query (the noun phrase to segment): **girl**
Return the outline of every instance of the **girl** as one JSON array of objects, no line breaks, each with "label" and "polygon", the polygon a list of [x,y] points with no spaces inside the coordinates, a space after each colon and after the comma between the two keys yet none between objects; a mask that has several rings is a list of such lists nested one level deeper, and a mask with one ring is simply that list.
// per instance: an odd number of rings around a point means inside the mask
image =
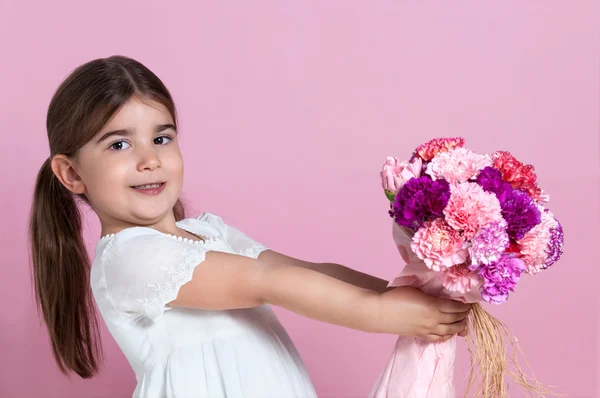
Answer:
[{"label": "girl", "polygon": [[[312,397],[317,396],[297,350],[269,306],[277,305],[313,319],[368,332],[400,334],[441,342],[456,334],[464,335],[469,306],[461,303],[431,298],[412,288],[387,289],[387,281],[335,264],[319,264],[302,261],[268,249],[208,211],[194,218],[186,218],[179,196],[182,188],[183,164],[178,143],[176,111],[170,94],[159,78],[139,62],[125,57],[116,56],[90,61],[76,69],[60,86],[49,104],[47,128],[51,154],[38,173],[30,223],[30,230],[36,298],[47,324],[55,358],[62,372],[73,371],[86,379],[97,373],[101,353],[94,301],[107,327],[134,370],[137,382],[133,397]],[[99,217],[102,229],[92,265],[86,254],[76,198],[88,204]]]}]

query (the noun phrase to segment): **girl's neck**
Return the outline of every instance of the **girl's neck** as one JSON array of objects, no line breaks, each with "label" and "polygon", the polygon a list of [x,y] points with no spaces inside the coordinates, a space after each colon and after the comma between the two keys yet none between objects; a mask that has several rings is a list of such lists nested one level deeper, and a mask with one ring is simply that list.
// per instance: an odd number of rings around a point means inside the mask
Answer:
[{"label": "girl's neck", "polygon": [[127,228],[142,227],[152,228],[162,233],[176,236],[193,240],[204,240],[203,238],[178,227],[172,211],[171,211],[159,220],[153,222],[143,223],[135,223],[106,216],[100,216],[101,226],[101,236],[104,236],[117,233]]}]

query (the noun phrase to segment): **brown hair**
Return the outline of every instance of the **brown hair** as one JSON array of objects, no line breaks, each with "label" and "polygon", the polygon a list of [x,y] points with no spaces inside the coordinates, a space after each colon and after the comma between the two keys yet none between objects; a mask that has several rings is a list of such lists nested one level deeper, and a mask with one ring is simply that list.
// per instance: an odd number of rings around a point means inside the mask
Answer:
[{"label": "brown hair", "polygon": [[[176,126],[176,111],[170,93],[158,77],[138,61],[122,56],[111,57],[93,60],[80,66],[69,75],[56,91],[49,105],[46,124],[50,150],[50,156],[43,164],[37,176],[30,217],[29,234],[33,277],[37,305],[47,326],[54,356],[61,371],[66,374],[71,370],[83,378],[89,378],[97,373],[102,354],[96,310],[90,288],[90,262],[81,233],[81,215],[77,202],[88,202],[86,197],[73,194],[60,182],[51,169],[51,158],[59,153],[74,158],[80,148],[90,140],[132,96],[137,95],[159,102],[169,110]],[[173,209],[176,220],[185,218],[183,203],[179,199]]]}]

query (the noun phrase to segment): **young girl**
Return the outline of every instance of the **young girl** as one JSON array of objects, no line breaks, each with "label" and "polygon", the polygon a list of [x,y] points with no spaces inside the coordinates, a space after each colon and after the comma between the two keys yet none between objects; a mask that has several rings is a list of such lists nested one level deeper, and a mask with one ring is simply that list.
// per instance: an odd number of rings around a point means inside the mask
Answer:
[{"label": "young girl", "polygon": [[[36,183],[30,229],[36,297],[49,330],[54,356],[62,372],[74,371],[82,377],[91,378],[98,370],[101,352],[94,301],[106,325],[136,374],[137,385],[133,397],[312,397],[316,395],[300,356],[269,305],[281,306],[309,318],[368,332],[399,334],[443,342],[455,334],[464,335],[469,306],[461,303],[431,298],[412,288],[387,289],[387,282],[337,264],[319,264],[298,260],[266,248],[217,216],[208,212],[186,219],[179,196],[182,188],[183,164],[178,142],[176,112],[171,96],[159,78],[137,61],[124,57],[116,56],[89,62],[76,69],[59,87],[48,108],[47,123],[50,155],[41,168]],[[86,254],[77,199],[88,204],[99,217],[102,229],[92,265]]]}]

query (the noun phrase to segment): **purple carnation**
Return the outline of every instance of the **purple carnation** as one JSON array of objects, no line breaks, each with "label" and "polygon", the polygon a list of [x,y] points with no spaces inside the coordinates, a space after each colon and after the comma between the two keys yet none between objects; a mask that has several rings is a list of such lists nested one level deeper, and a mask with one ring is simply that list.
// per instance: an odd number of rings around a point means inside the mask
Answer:
[{"label": "purple carnation", "polygon": [[536,225],[541,222],[541,215],[535,203],[527,193],[513,188],[506,182],[502,180],[500,172],[496,169],[492,167],[485,167],[479,174],[475,181],[486,191],[494,193],[500,202],[503,218],[508,222],[507,232],[510,237],[516,240],[522,239],[524,235]]},{"label": "purple carnation", "polygon": [[501,203],[506,197],[513,189],[508,182],[503,181],[499,170],[498,170],[493,167],[487,166],[481,170],[479,174],[476,179],[476,182],[487,192],[491,192],[495,194]]},{"label": "purple carnation", "polygon": [[400,226],[409,227],[416,230],[422,226],[425,221],[429,221],[437,218],[443,215],[443,211],[447,204],[450,197],[450,187],[448,182],[442,179],[434,181],[429,176],[420,176],[422,177],[410,179],[402,188],[396,196],[394,206],[392,213],[395,220]]},{"label": "purple carnation", "polygon": [[564,236],[562,226],[555,217],[556,222],[558,223],[557,227],[550,230],[550,239],[547,248],[546,247],[547,258],[543,266],[544,269],[549,267],[559,260],[563,252]]},{"label": "purple carnation", "polygon": [[541,222],[541,214],[535,203],[527,193],[514,189],[506,196],[505,200],[500,202],[502,210],[502,215],[508,224],[507,232],[510,237],[516,240],[522,239],[528,231]]},{"label": "purple carnation", "polygon": [[471,245],[468,250],[471,260],[470,270],[474,271],[478,269],[483,265],[488,265],[499,260],[502,254],[509,247],[509,237],[506,231],[507,225],[505,219],[497,222],[492,222],[480,229],[471,240]]},{"label": "purple carnation", "polygon": [[525,271],[526,267],[524,262],[511,253],[504,253],[498,262],[483,266],[479,272],[483,279],[483,284],[480,290],[482,299],[488,303],[499,304],[506,302],[508,298],[509,292],[512,292],[520,278],[521,273]]}]

